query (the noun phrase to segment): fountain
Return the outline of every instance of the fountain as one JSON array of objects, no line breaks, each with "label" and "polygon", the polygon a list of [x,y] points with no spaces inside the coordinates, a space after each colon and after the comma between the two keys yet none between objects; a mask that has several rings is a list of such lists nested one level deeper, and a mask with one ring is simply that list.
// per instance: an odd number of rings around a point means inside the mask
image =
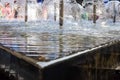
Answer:
[{"label": "fountain", "polygon": [[[106,9],[102,0],[98,0],[93,2],[92,0],[84,0],[82,5],[78,4],[75,0],[46,0],[42,3],[36,3],[38,2],[32,0],[24,1],[24,4],[20,3],[22,2],[17,2],[21,5],[23,5],[23,11],[21,11],[21,15],[23,16],[21,21],[19,18],[15,19],[3,20],[4,22],[0,24],[0,41],[1,45],[0,47],[1,51],[0,55],[0,61],[8,61],[10,60],[6,59],[9,56],[11,60],[11,55],[17,58],[16,62],[18,66],[17,67],[21,69],[15,71],[19,71],[19,76],[25,78],[25,80],[33,80],[39,76],[41,77],[38,78],[42,78],[40,75],[42,75],[42,70],[40,69],[44,69],[48,67],[51,67],[51,65],[55,65],[64,62],[68,61],[68,63],[75,59],[78,63],[77,65],[81,65],[82,61],[86,64],[87,61],[88,63],[87,67],[89,67],[93,66],[93,68],[97,69],[98,67],[97,62],[99,58],[99,54],[93,56],[97,56],[95,57],[94,57],[90,54],[102,53],[103,49],[108,53],[112,50],[113,52],[114,50],[110,48],[111,45],[115,45],[115,50],[119,52],[119,45],[115,44],[114,43],[118,42],[120,37],[120,29],[118,20],[117,19],[115,23],[109,21],[108,18],[110,17],[106,16],[107,13],[107,6]],[[86,56],[86,53],[89,53],[91,57],[82,58],[82,60],[78,60],[76,59],[81,59],[81,53],[84,57],[84,53]],[[107,61],[101,54],[102,63],[100,63],[101,66],[105,59],[107,63]],[[65,71],[63,69],[59,69],[57,68],[61,66],[63,67],[66,65],[60,65],[56,68],[55,73],[57,69],[63,71]],[[89,58],[91,63],[92,60],[94,64],[92,66],[89,62]],[[116,58],[109,57],[111,61]],[[111,8],[114,8],[112,7],[108,7],[110,8],[109,12],[111,12]],[[31,76],[32,74],[30,73],[34,73],[35,76]],[[9,53],[5,52],[3,55],[3,51],[9,51],[7,52]],[[55,72],[51,70],[51,74]],[[46,75],[43,77],[47,79]],[[118,51],[116,48],[118,45]],[[108,63],[110,65],[112,65],[112,63]],[[21,73],[24,73],[26,76],[25,76]],[[116,15],[117,16],[119,15],[117,15],[119,11],[118,11]],[[35,79],[38,80],[43,80],[41,79]],[[108,3],[106,5],[110,3],[108,1]],[[86,62],[84,62],[85,60],[86,58]],[[89,76],[92,72],[88,75]],[[48,80],[51,79],[50,77]],[[14,64],[14,59],[13,62]],[[36,72],[31,72],[34,71]]]},{"label": "fountain", "polygon": [[[64,14],[63,19],[65,23],[64,23],[65,25],[69,24],[84,24],[84,22],[85,22],[89,21],[94,20],[95,23],[97,21],[99,23],[104,20],[105,22],[106,20],[104,19],[108,19],[114,16],[112,15],[115,14],[118,21],[119,19],[119,6],[120,8],[119,4],[119,1],[109,1],[95,0],[95,4],[92,0],[83,0],[83,1],[82,5],[79,4],[75,1],[77,0],[64,0],[64,5],[63,3],[64,7],[63,14]],[[20,15],[18,19],[12,19],[14,18],[7,20],[9,19],[4,19],[3,17],[0,21],[6,22],[4,21],[8,20],[6,21],[11,22],[17,20],[18,22],[23,21],[27,19],[27,22],[44,21],[51,21],[55,23],[55,24],[59,22],[60,15],[59,14],[60,7],[59,3],[60,4],[59,0],[45,0],[41,3],[37,3],[37,1],[32,0],[28,0],[26,5],[26,1],[24,0],[18,1],[20,0],[18,0],[17,4],[23,7],[20,7],[19,15]],[[4,4],[6,2],[10,2],[11,5],[13,5],[13,1],[9,1],[1,0],[1,3]],[[113,4],[114,2],[115,4],[115,12],[113,9],[114,7],[109,5]],[[93,7],[94,3],[96,7],[93,10]],[[81,23],[81,19],[83,22],[83,23]],[[85,21],[83,21],[84,19]]]},{"label": "fountain", "polygon": [[107,13],[106,17],[107,15],[107,18],[112,18],[114,23],[115,22],[117,22],[115,21],[120,19],[120,9],[119,11],[120,7],[120,2],[118,1],[109,1],[109,2],[105,4],[105,8]]},{"label": "fountain", "polygon": [[[10,24],[1,28],[1,33],[5,33],[0,37],[3,37],[3,45],[4,43],[4,38],[8,37],[13,38],[10,40],[13,40],[15,45],[12,45],[14,50],[18,51],[27,52],[25,53],[34,52],[40,54],[42,53],[43,57],[44,56],[51,53],[52,55],[56,53],[58,55],[54,55],[58,57],[58,56],[65,53],[65,55],[69,55],[69,52],[75,51],[79,49],[80,48],[76,48],[80,46],[79,44],[92,46],[94,45],[89,45],[89,41],[87,44],[81,43],[79,43],[79,40],[82,41],[79,37],[82,37],[83,39],[83,35],[88,37],[87,39],[92,36],[97,37],[102,37],[104,36],[109,37],[107,36],[111,37],[111,35],[106,32],[111,29],[107,29],[102,27],[107,25],[105,23],[101,23],[105,20],[102,12],[104,6],[103,5],[102,1],[95,2],[96,6],[97,4],[96,9],[97,9],[94,13],[97,16],[99,16],[99,18],[94,20],[97,22],[95,23],[92,22],[94,18],[93,19],[93,2],[89,1],[84,1],[82,5],[78,4],[75,0],[65,0],[64,3],[64,7],[63,12],[59,13],[60,7],[61,6],[59,1],[57,0],[44,0],[44,2],[42,4],[35,1],[33,1],[29,0],[27,6],[27,15],[28,19],[26,23],[24,24],[19,23],[15,25],[8,23]],[[17,40],[20,40],[20,44],[17,45],[20,46],[20,50],[15,48],[17,43]],[[72,43],[72,40],[69,42],[65,44],[63,44],[67,38],[67,40],[72,39],[73,39],[74,41]],[[61,23],[60,24],[59,19],[61,19]],[[79,38],[76,40],[74,40],[74,36],[75,36],[75,39]],[[117,27],[113,29],[115,30],[118,28]],[[101,2],[98,6],[98,2],[100,3]],[[5,31],[8,31],[6,34]],[[91,34],[91,36],[88,35]],[[110,26],[109,24],[108,27]],[[11,45],[6,45],[9,46]],[[70,48],[73,47],[75,48]],[[64,12],[64,16],[63,14]],[[94,25],[94,29],[93,27]]]}]

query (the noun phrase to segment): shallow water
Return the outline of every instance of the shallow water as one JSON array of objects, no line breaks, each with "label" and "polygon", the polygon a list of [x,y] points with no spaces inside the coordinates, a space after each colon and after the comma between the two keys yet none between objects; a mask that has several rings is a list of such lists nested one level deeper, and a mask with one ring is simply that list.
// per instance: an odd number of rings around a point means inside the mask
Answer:
[{"label": "shallow water", "polygon": [[[74,52],[82,51],[88,49],[90,49],[97,46],[114,40],[119,39],[119,29],[120,29],[117,25],[119,24],[112,24],[112,26],[108,25],[110,27],[103,27],[100,25],[99,24],[95,25],[94,24],[89,26],[90,27],[83,25],[83,27],[76,25],[64,25],[60,30],[60,27],[56,24],[58,23],[51,22],[47,21],[49,22],[42,22],[36,23],[38,22],[24,23],[7,23],[1,24],[0,31],[0,40],[1,44],[14,50],[18,52],[21,52],[28,56],[33,57],[33,54],[38,57],[39,56],[45,57],[45,60],[49,61],[50,60],[57,59],[57,58],[66,56],[71,54]],[[53,25],[49,25],[52,23],[53,23]],[[35,59],[39,60],[38,58]]]}]

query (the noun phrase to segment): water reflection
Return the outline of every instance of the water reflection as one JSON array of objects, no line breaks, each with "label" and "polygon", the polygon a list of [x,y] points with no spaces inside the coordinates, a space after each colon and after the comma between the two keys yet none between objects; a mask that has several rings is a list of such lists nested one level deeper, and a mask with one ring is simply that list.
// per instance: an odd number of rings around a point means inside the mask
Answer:
[{"label": "water reflection", "polygon": [[80,30],[79,30],[80,28],[77,29],[77,28],[70,30],[65,29],[65,27],[64,27],[60,29],[55,28],[53,29],[45,29],[46,27],[45,28],[41,27],[38,28],[38,26],[34,27],[33,26],[27,27],[30,25],[26,25],[26,26],[15,27],[11,26],[1,26],[0,33],[0,40],[1,44],[2,44],[7,47],[20,53],[33,58],[37,60],[47,61],[59,58],[60,57],[66,56],[74,53],[77,52],[92,48],[98,46],[102,44],[104,44],[115,39],[120,36],[114,31],[116,30],[107,31],[109,32],[104,32],[104,34],[112,35],[110,36],[105,36],[107,35],[98,36],[101,35],[100,31],[96,32],[96,34],[93,30],[94,33],[88,34],[87,35],[83,33],[88,33],[88,30],[91,28],[87,29],[88,28]]}]

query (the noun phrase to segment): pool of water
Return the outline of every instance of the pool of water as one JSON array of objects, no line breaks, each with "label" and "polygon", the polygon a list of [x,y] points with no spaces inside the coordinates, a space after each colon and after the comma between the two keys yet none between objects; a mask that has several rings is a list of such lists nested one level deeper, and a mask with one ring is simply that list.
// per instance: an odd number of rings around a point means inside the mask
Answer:
[{"label": "pool of water", "polygon": [[[38,60],[41,61],[47,61],[56,59],[62,57],[70,55],[80,51],[93,48],[100,45],[105,44],[108,42],[115,40],[119,40],[119,29],[120,29],[117,25],[117,23],[112,25],[111,27],[101,27],[100,25],[86,26],[70,25],[65,25],[61,27],[56,24],[58,23],[48,22],[43,22],[35,23],[37,22],[26,23],[20,22],[22,23],[5,23],[0,25],[0,43],[5,46],[20,53]],[[54,23],[51,25],[49,24]]]}]

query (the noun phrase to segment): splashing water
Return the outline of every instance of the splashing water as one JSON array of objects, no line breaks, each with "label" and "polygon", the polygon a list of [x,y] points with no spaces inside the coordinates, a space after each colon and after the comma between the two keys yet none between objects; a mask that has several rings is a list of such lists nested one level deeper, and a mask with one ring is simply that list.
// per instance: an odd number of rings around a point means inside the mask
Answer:
[{"label": "splashing water", "polygon": [[[8,47],[12,46],[13,49],[17,51],[34,52],[46,55],[47,53],[51,54],[50,57],[51,59],[54,55],[54,54],[58,54],[61,53],[60,47],[63,48],[63,53],[64,51],[67,56],[69,52],[74,51],[86,49],[83,47],[89,47],[101,44],[111,40],[111,38],[115,39],[113,38],[119,37],[119,32],[120,28],[119,27],[119,23],[113,24],[108,22],[108,23],[103,21],[97,20],[98,22],[95,24],[94,25],[91,21],[93,20],[88,20],[81,18],[81,15],[85,12],[83,7],[80,5],[76,3],[72,3],[68,0],[64,3],[64,24],[62,29],[59,29],[59,23],[58,25],[59,15],[59,0],[58,0],[55,2],[52,0],[44,0],[46,1],[42,3],[44,4],[39,4],[35,2],[29,3],[28,6],[28,23],[24,24],[17,24],[15,25],[7,24],[7,26],[3,25],[4,26],[0,28],[0,34],[1,32],[0,38],[1,36],[1,41],[4,45]],[[57,21],[54,21],[54,10],[55,8],[54,3],[56,3],[56,9]],[[29,24],[29,20],[30,21],[34,21],[33,25],[31,22]],[[40,20],[37,24],[36,20]],[[18,44],[19,45],[14,45],[14,44]],[[55,59],[59,56],[56,56]],[[60,33],[61,31],[62,33],[62,34]],[[91,10],[92,12],[92,7]],[[83,25],[78,25],[81,24]],[[7,30],[7,34],[6,32]],[[107,36],[107,40],[106,38]]]}]

